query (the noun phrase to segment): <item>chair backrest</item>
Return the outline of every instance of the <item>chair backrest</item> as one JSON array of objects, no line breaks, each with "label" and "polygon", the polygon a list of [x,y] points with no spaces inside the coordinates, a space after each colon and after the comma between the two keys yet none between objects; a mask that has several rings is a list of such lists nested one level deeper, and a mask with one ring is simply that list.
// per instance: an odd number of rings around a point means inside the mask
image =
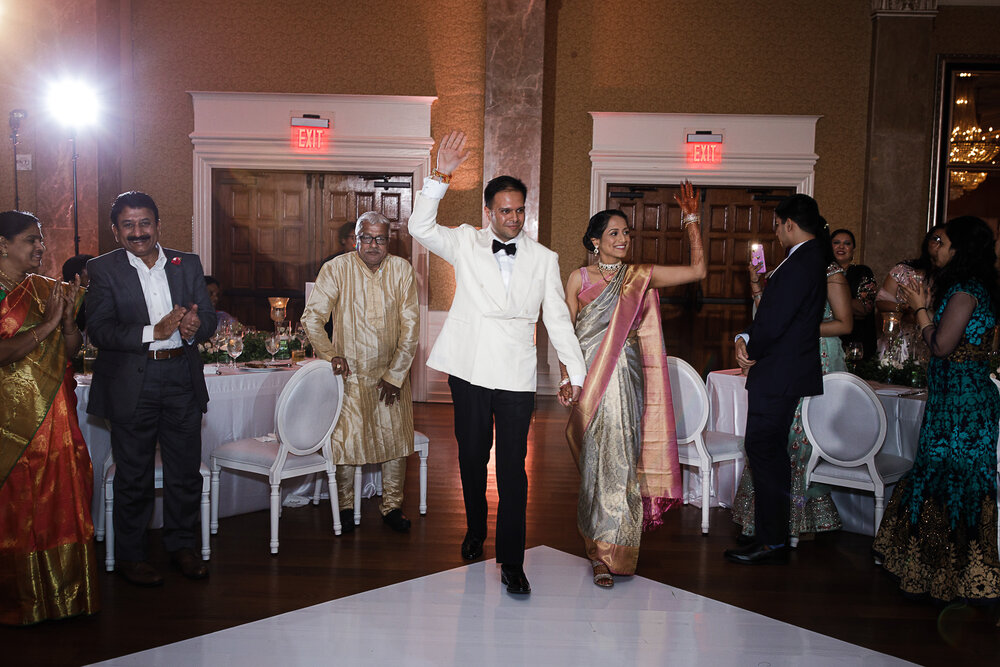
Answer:
[{"label": "chair backrest", "polygon": [[678,357],[668,356],[668,371],[676,425],[678,443],[682,444],[692,440],[705,429],[708,420],[709,404],[707,391],[701,378],[692,366]]},{"label": "chair backrest", "polygon": [[802,411],[803,428],[813,448],[812,460],[819,456],[842,467],[851,467],[870,462],[883,445],[887,430],[887,419],[885,411],[876,394],[866,382],[855,375],[845,372],[831,372],[823,377],[823,394],[806,398],[803,402]]},{"label": "chair backrest", "polygon": [[334,375],[330,363],[322,360],[316,360],[301,367],[286,384],[279,395],[276,405],[275,420],[278,439],[292,454],[305,455],[315,452],[328,442],[341,413],[344,391],[343,382],[340,376]]}]

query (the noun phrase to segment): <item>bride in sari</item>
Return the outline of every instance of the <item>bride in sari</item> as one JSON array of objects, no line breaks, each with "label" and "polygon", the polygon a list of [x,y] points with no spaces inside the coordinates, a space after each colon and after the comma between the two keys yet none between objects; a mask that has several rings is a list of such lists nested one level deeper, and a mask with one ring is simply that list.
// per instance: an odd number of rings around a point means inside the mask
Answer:
[{"label": "bride in sari", "polygon": [[82,300],[79,277],[67,284],[37,274],[44,251],[41,229],[36,217],[19,211],[0,212],[0,421],[0,562],[0,623],[22,625],[98,611],[97,571],[90,509],[93,484],[92,462],[78,425],[72,371],[66,360],[80,348],[82,337],[74,319]]},{"label": "bride in sari", "polygon": [[[662,525],[662,514],[681,500],[682,490],[673,411],[661,325],[658,289],[702,280],[706,274],[699,223],[697,190],[686,181],[675,198],[682,212],[680,223],[689,241],[691,261],[688,266],[632,265],[625,262],[631,251],[630,229],[624,211],[608,209],[592,216],[582,242],[598,262],[571,273],[566,286],[567,303],[589,371],[578,403],[574,405],[567,428],[567,439],[581,474],[578,508],[578,524],[597,586],[612,587],[614,575],[633,575],[636,569],[641,533]],[[559,393],[568,399],[569,382],[565,372]]]}]

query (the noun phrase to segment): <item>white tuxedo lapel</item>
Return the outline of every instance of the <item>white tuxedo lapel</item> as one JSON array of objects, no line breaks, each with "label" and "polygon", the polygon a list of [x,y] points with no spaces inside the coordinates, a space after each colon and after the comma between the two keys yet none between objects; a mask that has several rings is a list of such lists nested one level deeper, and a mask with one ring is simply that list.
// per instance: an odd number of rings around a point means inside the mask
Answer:
[{"label": "white tuxedo lapel", "polygon": [[492,252],[492,234],[487,229],[479,234],[474,251],[477,260],[478,274],[476,278],[482,287],[483,291],[491,300],[498,310],[503,310],[507,307],[508,291],[504,285],[498,264]]}]

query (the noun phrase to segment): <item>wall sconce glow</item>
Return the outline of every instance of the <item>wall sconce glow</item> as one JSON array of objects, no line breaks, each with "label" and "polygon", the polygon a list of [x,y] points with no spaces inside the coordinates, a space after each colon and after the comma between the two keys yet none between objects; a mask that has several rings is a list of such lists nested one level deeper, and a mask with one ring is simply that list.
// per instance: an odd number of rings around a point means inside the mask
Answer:
[{"label": "wall sconce glow", "polygon": [[49,111],[54,118],[63,125],[74,128],[84,127],[96,123],[99,107],[95,91],[83,82],[74,80],[64,80],[50,84],[47,100],[47,104]]}]

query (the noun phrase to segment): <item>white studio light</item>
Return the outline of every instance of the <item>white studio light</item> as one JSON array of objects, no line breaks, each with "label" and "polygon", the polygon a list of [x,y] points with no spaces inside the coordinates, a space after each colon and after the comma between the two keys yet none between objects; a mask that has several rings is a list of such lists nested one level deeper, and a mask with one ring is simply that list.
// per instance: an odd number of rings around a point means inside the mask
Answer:
[{"label": "white studio light", "polygon": [[98,110],[98,103],[96,94],[90,86],[78,80],[64,80],[51,84],[47,100],[49,111],[56,120],[65,126],[73,128],[81,128],[92,124],[97,120]]}]

